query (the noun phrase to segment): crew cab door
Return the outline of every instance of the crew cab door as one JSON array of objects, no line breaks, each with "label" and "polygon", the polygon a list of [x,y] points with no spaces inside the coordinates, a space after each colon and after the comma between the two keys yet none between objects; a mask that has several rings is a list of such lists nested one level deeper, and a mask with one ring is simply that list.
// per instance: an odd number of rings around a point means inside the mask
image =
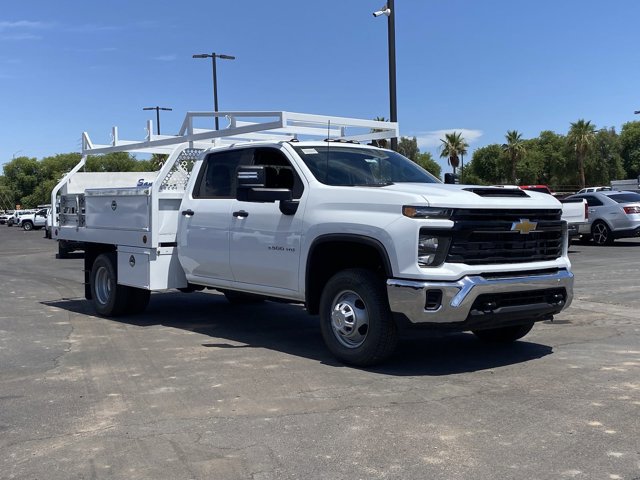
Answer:
[{"label": "crew cab door", "polygon": [[291,190],[292,201],[276,201],[264,202],[235,200],[232,207],[230,254],[231,270],[239,288],[264,291],[266,287],[295,291],[299,291],[300,245],[303,225],[302,221],[305,201],[304,185],[300,175],[282,150],[270,147],[255,148],[251,165],[264,167],[271,175],[267,175],[266,188],[283,188]]},{"label": "crew cab door", "polygon": [[238,167],[251,161],[253,151],[246,149],[236,149],[210,153],[205,157],[191,192],[182,200],[178,230],[178,247],[180,261],[189,282],[208,285],[224,285],[232,282],[233,278],[229,260],[230,225],[233,218],[232,209],[235,202],[235,187],[236,171]]}]

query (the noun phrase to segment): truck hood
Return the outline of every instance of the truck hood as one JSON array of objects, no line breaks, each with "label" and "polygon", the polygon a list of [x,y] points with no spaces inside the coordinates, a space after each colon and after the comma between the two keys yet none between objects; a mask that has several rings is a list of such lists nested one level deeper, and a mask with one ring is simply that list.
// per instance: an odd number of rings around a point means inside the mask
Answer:
[{"label": "truck hood", "polygon": [[506,209],[519,208],[561,209],[562,207],[559,201],[550,195],[531,191],[522,191],[527,196],[488,196],[481,191],[473,193],[472,189],[481,189],[487,191],[494,190],[498,193],[505,192],[506,188],[494,187],[483,187],[471,185],[432,184],[416,183],[400,183],[382,187],[386,190],[421,196],[427,205],[457,208],[502,208]]}]

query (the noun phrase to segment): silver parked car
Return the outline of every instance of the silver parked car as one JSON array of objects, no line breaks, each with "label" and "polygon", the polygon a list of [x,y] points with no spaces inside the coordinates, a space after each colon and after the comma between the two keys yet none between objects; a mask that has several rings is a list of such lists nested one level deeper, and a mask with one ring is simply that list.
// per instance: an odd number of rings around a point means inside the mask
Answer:
[{"label": "silver parked car", "polygon": [[589,214],[588,223],[581,226],[579,232],[582,239],[592,239],[598,245],[609,245],[616,239],[640,236],[640,194],[626,191],[599,191],[573,195],[567,198],[583,198],[587,201]]}]

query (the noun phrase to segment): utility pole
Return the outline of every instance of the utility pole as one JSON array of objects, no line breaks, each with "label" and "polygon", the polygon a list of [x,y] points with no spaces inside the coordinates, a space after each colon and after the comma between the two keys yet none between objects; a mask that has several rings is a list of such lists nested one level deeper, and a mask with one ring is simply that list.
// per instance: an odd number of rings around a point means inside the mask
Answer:
[{"label": "utility pole", "polygon": [[160,110],[167,111],[172,111],[172,108],[162,107],[157,106],[155,107],[145,107],[142,109],[146,111],[149,110],[154,110],[156,111],[157,121],[157,134],[160,135],[160,116],[159,112]]},{"label": "utility pole", "polygon": [[[235,60],[236,57],[231,55],[219,54],[213,52],[210,54],[196,54],[192,55],[192,58],[211,58],[212,62],[213,89],[214,108],[214,112],[217,113],[218,111],[217,80],[217,76],[216,59],[218,58],[226,60]],[[219,123],[218,116],[215,116],[215,129],[218,130],[219,128]]]}]

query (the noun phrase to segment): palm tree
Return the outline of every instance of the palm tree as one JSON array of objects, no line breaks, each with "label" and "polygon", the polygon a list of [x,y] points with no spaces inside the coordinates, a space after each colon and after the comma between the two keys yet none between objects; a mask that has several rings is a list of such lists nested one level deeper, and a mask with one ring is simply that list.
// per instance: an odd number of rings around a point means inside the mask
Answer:
[{"label": "palm tree", "polygon": [[516,184],[517,180],[516,166],[518,161],[523,157],[526,151],[522,137],[522,134],[515,130],[509,130],[505,136],[507,143],[502,145],[502,148],[509,158],[511,167],[511,180],[513,184]]},{"label": "palm tree", "polygon": [[468,143],[464,139],[461,132],[454,132],[445,134],[445,139],[440,139],[442,143],[441,147],[440,158],[448,158],[448,164],[453,167],[453,173],[455,174],[460,161],[459,157],[464,156],[467,152]]},{"label": "palm tree", "polygon": [[571,124],[567,137],[569,143],[575,151],[578,165],[580,188],[584,188],[586,183],[585,178],[585,170],[584,165],[585,159],[595,140],[595,125],[591,124],[591,122],[581,119],[576,122]]}]

